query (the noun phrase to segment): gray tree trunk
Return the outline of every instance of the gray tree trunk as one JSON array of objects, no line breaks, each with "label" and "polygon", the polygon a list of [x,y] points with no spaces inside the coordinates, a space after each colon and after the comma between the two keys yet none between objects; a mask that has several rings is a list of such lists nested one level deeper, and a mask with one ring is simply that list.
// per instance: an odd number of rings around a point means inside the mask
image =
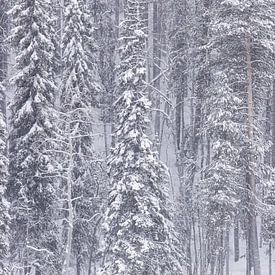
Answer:
[{"label": "gray tree trunk", "polygon": [[[253,171],[248,171],[248,177],[247,175],[249,192],[250,192],[249,196],[251,196],[250,203],[251,207],[249,215],[249,224],[250,238],[247,239],[251,243],[252,261],[254,269],[254,275],[261,275],[260,258],[259,253],[257,229],[255,205],[256,187],[255,176]],[[253,72],[251,54],[251,37],[249,33],[246,33],[245,36],[246,58],[247,72],[247,92],[248,114],[248,119],[247,123],[248,129],[248,136],[251,141],[253,141]]]},{"label": "gray tree trunk", "polygon": [[230,230],[229,225],[226,230],[226,273],[224,274],[229,275],[230,275]]},{"label": "gray tree trunk", "polygon": [[239,241],[239,222],[236,218],[234,229],[234,261],[237,262],[239,261],[240,254]]}]

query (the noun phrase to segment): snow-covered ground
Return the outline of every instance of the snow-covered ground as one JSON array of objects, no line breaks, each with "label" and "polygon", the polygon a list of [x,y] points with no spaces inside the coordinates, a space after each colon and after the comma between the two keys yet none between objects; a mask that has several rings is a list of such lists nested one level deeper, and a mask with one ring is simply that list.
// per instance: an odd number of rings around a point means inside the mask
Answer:
[{"label": "snow-covered ground", "polygon": [[[245,247],[245,241],[240,241],[240,259],[238,262],[234,262],[233,247],[233,238],[231,238],[230,247],[230,275],[246,275],[246,268]],[[260,251],[261,267],[262,275],[269,275],[269,257],[267,253],[268,251],[268,246],[264,244]],[[273,249],[272,264],[272,275],[275,274],[275,252]]]}]

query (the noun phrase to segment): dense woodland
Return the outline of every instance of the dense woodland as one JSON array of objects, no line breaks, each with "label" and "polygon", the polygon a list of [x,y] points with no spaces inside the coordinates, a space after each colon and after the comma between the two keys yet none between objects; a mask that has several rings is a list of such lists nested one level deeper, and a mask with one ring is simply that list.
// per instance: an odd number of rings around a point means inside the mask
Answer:
[{"label": "dense woodland", "polygon": [[275,219],[275,0],[0,0],[0,275],[258,275],[275,275]]}]

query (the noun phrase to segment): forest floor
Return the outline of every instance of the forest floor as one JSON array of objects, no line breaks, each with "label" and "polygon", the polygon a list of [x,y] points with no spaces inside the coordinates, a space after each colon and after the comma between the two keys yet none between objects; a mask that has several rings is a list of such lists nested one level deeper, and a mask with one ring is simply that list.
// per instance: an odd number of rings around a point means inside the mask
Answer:
[{"label": "forest floor", "polygon": [[[240,258],[238,262],[234,262],[233,239],[234,238],[231,238],[230,247],[230,275],[246,275],[246,261],[245,252],[246,248],[244,240],[240,240]],[[269,257],[268,252],[269,248],[268,245],[263,244],[261,248],[260,249],[260,253],[261,267],[262,275],[269,275]],[[275,252],[273,248],[272,255],[272,275],[274,274],[275,275]]]}]

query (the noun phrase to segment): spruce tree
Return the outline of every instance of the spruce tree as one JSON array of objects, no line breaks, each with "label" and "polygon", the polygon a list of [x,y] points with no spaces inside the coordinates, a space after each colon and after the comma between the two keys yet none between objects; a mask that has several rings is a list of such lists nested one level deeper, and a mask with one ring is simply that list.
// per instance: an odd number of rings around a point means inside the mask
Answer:
[{"label": "spruce tree", "polygon": [[37,274],[59,274],[59,261],[57,239],[57,232],[54,217],[54,208],[56,199],[55,188],[51,175],[51,155],[45,141],[53,136],[54,130],[53,104],[55,97],[55,87],[53,69],[55,48],[53,34],[52,2],[47,0],[17,0],[9,13],[13,16],[14,27],[11,34],[11,40],[16,52],[16,66],[17,72],[12,81],[15,87],[15,93],[11,110],[11,127],[9,153],[10,157],[8,194],[11,205],[12,220],[11,227],[11,253],[12,261],[16,264],[14,268],[24,269],[25,274],[29,274],[34,269]]},{"label": "spruce tree", "polygon": [[181,266],[177,258],[178,254],[174,245],[175,239],[169,208],[167,194],[167,171],[165,167],[158,159],[157,155],[152,149],[152,144],[146,133],[148,129],[148,114],[150,106],[145,82],[146,64],[144,54],[146,47],[146,18],[145,14],[147,2],[142,0],[126,1],[124,8],[125,20],[122,24],[120,40],[122,44],[120,50],[119,83],[117,88],[118,98],[114,107],[117,115],[116,120],[115,137],[116,143],[111,155],[109,164],[112,184],[105,216],[105,258],[101,274],[133,275],[142,274],[182,274]]}]

